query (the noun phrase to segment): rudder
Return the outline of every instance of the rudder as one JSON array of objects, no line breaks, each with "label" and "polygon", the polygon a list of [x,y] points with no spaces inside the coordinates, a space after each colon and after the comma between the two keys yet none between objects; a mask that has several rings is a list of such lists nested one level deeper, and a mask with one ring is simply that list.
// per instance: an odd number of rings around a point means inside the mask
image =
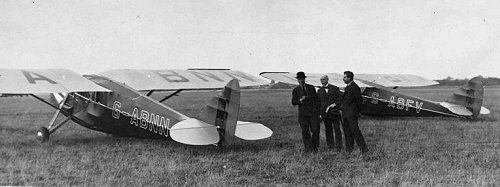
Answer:
[{"label": "rudder", "polygon": [[484,92],[484,89],[481,76],[477,76],[468,81],[457,90],[454,92],[452,97],[450,101],[449,102],[454,104],[461,105],[465,107],[472,112],[472,118],[476,118],[481,112],[482,105]]},{"label": "rudder", "polygon": [[237,122],[239,113],[240,101],[240,88],[239,83],[237,79],[234,79],[228,82],[219,95],[213,97],[203,110],[200,115],[200,119],[208,124],[212,124],[218,127],[221,138],[219,144],[219,145],[226,146],[231,144],[234,140]]}]

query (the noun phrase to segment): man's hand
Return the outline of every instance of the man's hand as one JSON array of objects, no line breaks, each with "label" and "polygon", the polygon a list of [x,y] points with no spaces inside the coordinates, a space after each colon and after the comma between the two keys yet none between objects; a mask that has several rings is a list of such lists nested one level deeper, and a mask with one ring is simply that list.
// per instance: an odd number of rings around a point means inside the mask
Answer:
[{"label": "man's hand", "polygon": [[305,99],[306,101],[307,96],[303,96],[298,100],[302,103],[304,103]]}]

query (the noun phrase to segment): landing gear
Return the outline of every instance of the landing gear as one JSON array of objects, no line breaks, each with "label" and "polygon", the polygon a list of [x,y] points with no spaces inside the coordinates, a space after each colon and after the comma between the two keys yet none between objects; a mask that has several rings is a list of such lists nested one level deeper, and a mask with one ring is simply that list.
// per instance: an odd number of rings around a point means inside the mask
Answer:
[{"label": "landing gear", "polygon": [[61,103],[60,101],[60,103],[58,109],[54,114],[50,122],[48,127],[43,127],[39,128],[36,132],[36,139],[41,143],[47,142],[49,140],[49,136],[64,124],[71,119],[71,116],[66,117],[64,120],[59,123],[55,125],[54,124],[61,111],[65,105],[64,105],[67,99],[68,99],[68,94]]},{"label": "landing gear", "polygon": [[48,127],[49,128],[43,127],[39,128],[36,133],[37,139],[40,143],[43,143],[49,140],[49,135],[56,131],[59,128],[64,124],[72,118],[70,117],[68,117],[56,125],[54,125],[55,120],[57,117],[59,113],[59,109],[55,114],[53,118],[53,119]]},{"label": "landing gear", "polygon": [[50,134],[48,129],[44,127],[42,127],[37,130],[36,135],[37,140],[41,143],[46,142],[49,140],[49,136]]}]

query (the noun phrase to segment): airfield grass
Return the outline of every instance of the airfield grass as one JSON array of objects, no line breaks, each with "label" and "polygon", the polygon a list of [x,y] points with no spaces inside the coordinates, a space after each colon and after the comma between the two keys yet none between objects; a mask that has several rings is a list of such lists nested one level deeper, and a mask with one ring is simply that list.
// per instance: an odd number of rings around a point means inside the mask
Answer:
[{"label": "airfield grass", "polygon": [[[49,142],[41,144],[35,141],[35,129],[47,125],[54,110],[31,97],[15,98],[0,98],[0,185],[65,186],[69,185],[88,186],[264,186],[380,185],[387,186],[412,185],[448,185],[452,186],[491,185],[500,185],[500,88],[486,88],[484,104],[492,113],[477,120],[450,118],[380,118],[364,117],[360,119],[360,126],[371,152],[364,159],[357,150],[351,154],[333,152],[326,149],[324,131],[321,131],[321,145],[319,153],[304,155],[299,126],[297,122],[297,109],[290,105],[291,90],[274,90],[242,91],[240,120],[261,122],[274,131],[273,137],[264,140],[254,141],[237,140],[233,146],[223,149],[213,146],[190,146],[171,141],[128,138],[120,138],[86,129],[72,122],[67,124],[51,135]],[[193,117],[197,116],[208,99],[218,92],[185,92],[165,102],[170,106]],[[454,89],[445,88],[422,89],[412,89],[400,91],[439,101],[450,95]]]}]

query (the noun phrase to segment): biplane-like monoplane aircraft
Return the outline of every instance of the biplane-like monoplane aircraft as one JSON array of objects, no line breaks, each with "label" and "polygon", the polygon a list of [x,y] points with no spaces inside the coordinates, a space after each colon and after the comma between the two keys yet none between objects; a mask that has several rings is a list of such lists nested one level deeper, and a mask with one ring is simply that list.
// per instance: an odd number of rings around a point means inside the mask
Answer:
[{"label": "biplane-like monoplane aircraft", "polygon": [[[37,138],[42,142],[49,140],[49,135],[70,120],[87,128],[119,136],[158,139],[172,139],[178,142],[191,145],[211,145],[226,146],[232,144],[235,137],[247,140],[257,140],[270,137],[273,133],[270,129],[259,123],[238,121],[240,102],[240,86],[249,87],[267,84],[266,80],[238,71],[222,69],[215,70],[201,69],[179,70],[110,70],[97,75],[89,75],[81,76],[69,70],[55,69],[0,69],[0,93],[9,94],[28,94],[56,109],[55,113],[47,128],[42,126],[36,133]],[[189,117],[161,103],[184,90],[199,90],[222,89],[221,93],[209,101],[198,119]],[[155,100],[149,96],[155,91],[175,91],[161,100]],[[50,100],[46,100],[38,95],[45,93],[51,93]],[[63,121],[56,122],[61,113],[64,117]]]},{"label": "biplane-like monoplane aircraft", "polygon": [[[436,82],[416,75],[398,74],[355,74],[355,81],[362,90],[363,104],[361,112],[362,115],[378,116],[425,117],[441,116],[458,117],[475,118],[480,114],[489,114],[489,110],[482,106],[484,90],[481,77],[474,77],[457,90],[453,94],[447,101],[437,102],[396,92],[396,88],[401,87],[418,87],[439,84]],[[323,74],[315,73],[308,73],[308,77],[305,82],[318,87],[322,85],[319,80],[322,75],[327,75],[330,79],[330,83],[341,88],[345,87],[342,74],[332,73]],[[295,78],[295,74],[287,72],[264,72],[259,75],[269,79],[289,84],[298,85]]]}]

